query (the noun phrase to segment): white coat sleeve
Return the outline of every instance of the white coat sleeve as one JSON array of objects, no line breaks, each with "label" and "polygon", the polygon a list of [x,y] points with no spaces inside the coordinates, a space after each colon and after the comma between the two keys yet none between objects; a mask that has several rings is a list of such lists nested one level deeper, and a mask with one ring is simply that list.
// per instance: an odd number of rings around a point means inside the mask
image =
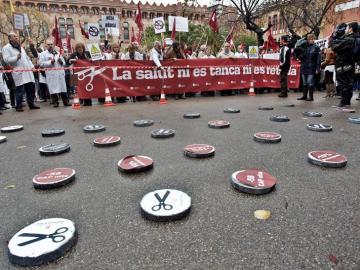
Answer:
[{"label": "white coat sleeve", "polygon": [[11,48],[9,47],[5,47],[2,49],[3,59],[7,64],[12,66],[15,65],[18,60],[17,57],[17,55],[13,56],[11,56],[11,50],[10,52]]},{"label": "white coat sleeve", "polygon": [[162,66],[158,57],[157,53],[152,53],[152,59],[155,64],[157,67],[161,67]]}]

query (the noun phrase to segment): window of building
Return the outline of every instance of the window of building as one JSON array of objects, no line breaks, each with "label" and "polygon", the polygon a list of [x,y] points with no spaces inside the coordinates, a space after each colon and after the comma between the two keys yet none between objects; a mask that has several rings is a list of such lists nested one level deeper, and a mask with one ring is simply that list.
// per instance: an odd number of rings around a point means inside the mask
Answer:
[{"label": "window of building", "polygon": [[162,13],[157,13],[157,17],[162,17]]},{"label": "window of building", "polygon": [[195,14],[194,20],[197,21],[199,20],[199,14]]},{"label": "window of building", "polygon": [[25,7],[32,8],[35,6],[34,3],[27,3],[29,2],[25,3]]},{"label": "window of building", "polygon": [[60,35],[61,38],[66,38],[66,27],[65,18],[61,17],[58,20]]},{"label": "window of building", "polygon": [[279,16],[275,15],[273,17],[273,24],[272,22],[273,26],[273,30],[272,28],[273,31],[277,31],[278,23],[278,17]]},{"label": "window of building", "polygon": [[66,5],[62,5],[61,8],[62,13],[63,12],[67,12],[67,6]]},{"label": "window of building", "polygon": [[130,18],[132,17],[132,11],[128,10],[130,11],[127,11],[127,17]]},{"label": "window of building", "polygon": [[97,7],[93,7],[92,9],[95,15],[99,15],[100,11],[101,10]]},{"label": "window of building", "polygon": [[278,28],[280,31],[284,29],[284,24],[283,26],[284,22],[282,16],[279,16],[279,24]]},{"label": "window of building", "polygon": [[142,12],[142,19],[147,19],[148,13],[146,12]]},{"label": "window of building", "polygon": [[74,28],[73,19],[71,18],[66,18],[66,24],[67,32],[68,30],[70,34],[73,39],[75,38],[75,32]]},{"label": "window of building", "polygon": [[126,14],[126,11],[124,10],[122,10],[121,15],[122,13],[122,18],[125,18]]},{"label": "window of building", "polygon": [[109,11],[111,15],[115,15],[116,13],[116,9],[114,8],[110,8]]},{"label": "window of building", "polygon": [[169,15],[170,14],[165,13],[164,16],[164,20],[167,20]]},{"label": "window of building", "polygon": [[78,13],[78,8],[75,6],[70,6],[70,8],[69,8],[71,13]]},{"label": "window of building", "polygon": [[39,11],[43,11],[42,12],[46,11],[47,7],[47,5],[45,4],[38,4],[38,7]]},{"label": "window of building", "polygon": [[152,11],[149,16],[150,16],[150,19],[154,19],[155,17],[155,15]]},{"label": "window of building", "polygon": [[124,36],[124,40],[128,40],[130,39],[129,34],[129,24],[128,22],[124,22],[123,25]]},{"label": "window of building", "polygon": [[193,20],[193,14],[190,14],[188,17],[189,20]]},{"label": "window of building", "polygon": [[80,8],[80,13],[83,14],[89,14],[89,8],[88,7],[84,7],[84,6]]},{"label": "window of building", "polygon": [[21,7],[22,5],[22,3],[20,2],[16,2],[15,5],[17,7]]},{"label": "window of building", "polygon": [[102,13],[104,14],[108,14],[108,12],[107,8],[102,8]]},{"label": "window of building", "polygon": [[104,39],[105,37],[105,28],[103,26],[101,18],[98,22],[99,23],[99,27],[100,39]]},{"label": "window of building", "polygon": [[50,11],[53,12],[58,12],[58,5],[51,4],[50,7]]}]

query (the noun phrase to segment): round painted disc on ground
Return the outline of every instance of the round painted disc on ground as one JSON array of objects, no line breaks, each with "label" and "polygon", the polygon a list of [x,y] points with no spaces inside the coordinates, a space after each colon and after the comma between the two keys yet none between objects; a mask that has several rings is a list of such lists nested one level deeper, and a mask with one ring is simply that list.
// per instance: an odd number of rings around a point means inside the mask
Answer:
[{"label": "round painted disc on ground", "polygon": [[191,119],[200,118],[200,113],[187,113],[182,116],[187,119]]},{"label": "round painted disc on ground", "polygon": [[94,125],[88,125],[84,127],[83,128],[84,132],[87,133],[94,133],[98,132],[105,131],[106,127],[104,125],[96,124]]},{"label": "round painted disc on ground", "polygon": [[162,189],[160,190],[152,191],[144,196],[141,201],[140,204],[141,213],[145,218],[156,221],[171,221],[180,219],[186,216],[190,212],[191,206],[191,198],[185,193],[181,191],[172,189]]},{"label": "round painted disc on ground", "polygon": [[1,128],[1,132],[4,133],[16,132],[17,131],[23,130],[24,127],[21,125],[16,125],[12,126],[9,126]]},{"label": "round painted disc on ground", "polygon": [[324,150],[326,151],[313,151],[309,153],[308,154],[308,161],[313,164],[315,165],[332,168],[338,168],[345,167],[347,163],[347,157],[345,156],[329,150]]},{"label": "round painted disc on ground", "polygon": [[230,122],[225,120],[212,120],[214,121],[210,121],[209,120],[208,125],[210,128],[214,128],[219,129],[226,128],[230,127]]},{"label": "round painted disc on ground", "polygon": [[345,113],[354,113],[357,111],[355,109],[349,108],[337,108],[338,111]]},{"label": "round painted disc on ground", "polygon": [[233,173],[231,179],[232,184],[234,188],[242,192],[253,194],[264,194],[268,193],[273,190],[276,184],[277,180],[273,176],[266,172],[256,169],[250,169],[246,170],[241,170]]},{"label": "round painted disc on ground", "polygon": [[133,122],[134,126],[139,127],[145,127],[150,126],[154,124],[154,121],[152,120],[147,120],[143,119],[145,120],[137,120]]},{"label": "round painted disc on ground", "polygon": [[232,108],[226,108],[222,111],[224,111],[224,113],[240,113],[240,109]]},{"label": "round painted disc on ground", "polygon": [[311,124],[307,124],[307,129],[312,131],[323,132],[328,132],[332,131],[332,127],[333,126],[324,124],[316,123],[318,124],[309,123]]},{"label": "round painted disc on ground", "polygon": [[273,132],[257,132],[259,133],[255,133],[253,138],[254,138],[255,141],[265,143],[276,143],[280,142],[282,137],[280,134]]},{"label": "round painted disc on ground", "polygon": [[303,115],[309,117],[322,117],[322,113],[316,112],[303,112]]},{"label": "round painted disc on ground", "polygon": [[295,104],[282,104],[284,105],[280,105],[283,107],[295,107]]},{"label": "round painted disc on ground", "polygon": [[191,145],[187,145],[184,150],[184,154],[189,157],[198,158],[203,158],[207,157],[214,156],[215,152],[215,148],[213,146],[205,144],[193,144]]},{"label": "round painted disc on ground", "polygon": [[151,132],[151,137],[156,138],[166,138],[173,137],[175,134],[175,130],[171,129],[157,129],[152,131]]},{"label": "round painted disc on ground", "polygon": [[287,122],[291,120],[285,115],[274,115],[270,117],[271,122],[272,121],[279,122]]},{"label": "round painted disc on ground", "polygon": [[36,266],[51,262],[60,258],[75,245],[77,238],[77,234],[75,224],[70,220],[59,218],[51,218],[40,220],[24,228],[15,234],[8,243],[8,253],[9,259],[12,264],[23,266]]},{"label": "round painted disc on ground", "polygon": [[0,143],[4,143],[7,139],[6,136],[0,136]]},{"label": "round painted disc on ground", "polygon": [[50,144],[40,147],[39,150],[40,154],[45,156],[56,155],[70,151],[70,144],[64,143],[61,143],[57,144]]},{"label": "round painted disc on ground", "polygon": [[349,122],[357,124],[360,124],[360,117],[349,117],[348,120]]},{"label": "round painted disc on ground", "polygon": [[118,167],[119,171],[127,173],[130,173],[141,172],[149,170],[153,168],[153,161],[150,157],[144,156],[131,155],[125,157],[118,162]]},{"label": "round painted disc on ground", "polygon": [[65,134],[65,130],[60,128],[53,128],[47,129],[47,128],[42,130],[42,136],[45,137],[52,137],[61,135]]},{"label": "round painted disc on ground", "polygon": [[262,106],[258,107],[258,110],[273,110],[274,108],[270,106]]},{"label": "round painted disc on ground", "polygon": [[40,173],[33,178],[33,184],[35,188],[42,189],[47,189],[59,187],[67,184],[71,182],[75,179],[75,170],[70,168],[54,168],[56,169],[51,169]]},{"label": "round painted disc on ground", "polygon": [[121,140],[121,138],[117,136],[101,136],[103,137],[99,137],[94,140],[93,143],[96,146],[104,147],[108,146],[112,146],[115,145],[120,144]]}]

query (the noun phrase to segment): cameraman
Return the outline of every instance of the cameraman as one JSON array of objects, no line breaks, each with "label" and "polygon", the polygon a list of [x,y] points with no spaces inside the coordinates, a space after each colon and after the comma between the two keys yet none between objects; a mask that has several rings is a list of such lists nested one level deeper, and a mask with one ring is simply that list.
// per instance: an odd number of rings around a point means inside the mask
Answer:
[{"label": "cameraman", "polygon": [[351,53],[355,42],[355,38],[359,38],[358,33],[359,26],[357,22],[352,22],[347,25],[343,23],[338,26],[337,27],[333,37],[334,38],[332,48],[337,55],[335,63],[335,68],[337,85],[341,96],[341,100],[338,106],[340,108],[350,107],[350,103],[353,93],[354,60],[354,55]]}]

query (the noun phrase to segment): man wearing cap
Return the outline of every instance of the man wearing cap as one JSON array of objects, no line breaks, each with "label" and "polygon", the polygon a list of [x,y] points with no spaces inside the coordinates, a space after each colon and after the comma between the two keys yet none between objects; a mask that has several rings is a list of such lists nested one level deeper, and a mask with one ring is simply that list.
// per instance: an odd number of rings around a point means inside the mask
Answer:
[{"label": "man wearing cap", "polygon": [[16,111],[21,112],[23,111],[22,106],[23,96],[25,92],[28,105],[30,109],[40,109],[40,107],[36,106],[34,102],[34,97],[33,95],[35,87],[35,80],[32,69],[35,67],[27,55],[25,50],[20,46],[18,35],[12,31],[8,36],[9,43],[3,47],[2,52],[4,61],[12,67],[13,71],[20,70],[30,70],[28,71],[13,72],[12,75],[15,83],[16,89],[15,93],[16,103]]},{"label": "man wearing cap", "polygon": [[65,65],[65,61],[63,57],[54,49],[53,43],[50,39],[46,41],[47,50],[43,51],[40,55],[39,63],[42,68],[49,68],[45,70],[46,77],[46,81],[51,97],[54,107],[59,107],[59,102],[58,95],[60,95],[63,102],[64,106],[70,106],[69,101],[67,94],[67,90],[65,78],[65,72],[63,68]]}]

